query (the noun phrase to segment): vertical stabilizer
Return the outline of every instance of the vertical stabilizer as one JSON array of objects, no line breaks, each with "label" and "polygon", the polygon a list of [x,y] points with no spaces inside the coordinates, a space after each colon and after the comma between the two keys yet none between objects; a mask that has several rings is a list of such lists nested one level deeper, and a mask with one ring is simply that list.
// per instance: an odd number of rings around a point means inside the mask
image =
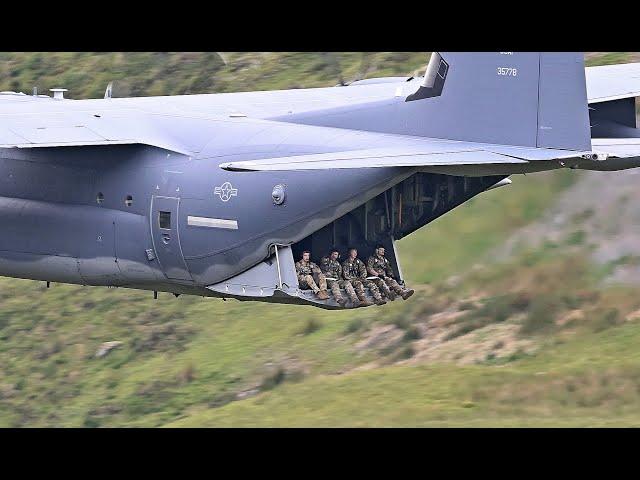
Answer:
[{"label": "vertical stabilizer", "polygon": [[582,53],[570,53],[542,52],[540,56],[540,67],[537,146],[543,148],[552,148],[582,150],[591,150],[591,137],[584,63],[584,57]]},{"label": "vertical stabilizer", "polygon": [[407,134],[459,140],[561,149],[590,150],[590,130],[583,55],[579,53],[513,52],[433,52],[422,87],[406,98],[407,108],[403,109],[406,116]]}]

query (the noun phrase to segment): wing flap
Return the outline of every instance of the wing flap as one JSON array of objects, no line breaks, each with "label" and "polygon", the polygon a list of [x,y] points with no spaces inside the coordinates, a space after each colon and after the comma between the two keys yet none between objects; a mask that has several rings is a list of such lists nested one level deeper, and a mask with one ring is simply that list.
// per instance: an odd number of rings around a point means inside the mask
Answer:
[{"label": "wing flap", "polygon": [[11,130],[29,143],[34,144],[45,144],[49,143],[60,142],[60,139],[65,139],[64,143],[91,143],[105,141],[106,139],[91,130],[85,126],[59,126],[55,127],[15,127]]},{"label": "wing flap", "polygon": [[0,128],[0,148],[18,148],[22,149],[64,147],[83,147],[130,144],[142,144],[161,148],[183,154],[190,154],[190,151],[167,136],[160,135],[151,130],[140,127],[136,128],[120,128],[118,132],[114,132],[107,129],[91,128],[86,125],[69,126],[63,125],[58,125],[42,127],[35,127],[17,124],[10,127]]},{"label": "wing flap", "polygon": [[40,114],[26,113],[13,114],[3,113],[0,108],[0,148],[29,148],[74,147],[129,144],[141,144],[153,146],[189,155],[191,150],[173,137],[171,127],[173,117],[167,116],[152,116],[133,110],[123,110],[115,112],[96,109],[99,113],[70,111],[49,112]]}]

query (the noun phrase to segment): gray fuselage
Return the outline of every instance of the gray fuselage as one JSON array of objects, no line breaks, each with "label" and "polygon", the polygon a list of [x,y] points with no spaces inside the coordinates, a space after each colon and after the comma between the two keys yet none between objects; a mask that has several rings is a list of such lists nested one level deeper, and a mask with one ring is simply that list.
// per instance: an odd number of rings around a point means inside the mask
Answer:
[{"label": "gray fuselage", "polygon": [[[205,287],[233,276],[269,257],[269,245],[290,244],[307,236],[410,175],[406,169],[377,169],[349,170],[337,175],[331,172],[269,172],[241,173],[223,171],[218,166],[222,157],[199,159],[140,144],[95,147],[43,149],[3,149],[0,158],[0,220],[5,227],[0,240],[0,275],[88,285],[122,286],[179,293],[212,294]],[[200,227],[188,224],[188,216],[211,219],[237,221],[237,229]],[[272,189],[277,184],[285,185],[286,200],[283,205],[273,204]],[[227,182],[232,185],[235,195],[216,194],[215,189]],[[161,211],[171,214],[169,228],[161,229],[158,222]],[[282,155],[283,146],[279,143],[279,151],[273,155]],[[267,153],[260,147],[261,158]]]}]

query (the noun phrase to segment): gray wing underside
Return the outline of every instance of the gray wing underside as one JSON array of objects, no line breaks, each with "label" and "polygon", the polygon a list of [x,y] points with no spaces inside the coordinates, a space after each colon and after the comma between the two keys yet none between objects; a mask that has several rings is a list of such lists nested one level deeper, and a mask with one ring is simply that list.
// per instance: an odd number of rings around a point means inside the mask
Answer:
[{"label": "gray wing underside", "polygon": [[613,156],[617,158],[623,158],[640,157],[640,138],[597,138],[592,140],[593,151],[606,152],[609,156]]},{"label": "gray wing underside", "polygon": [[640,96],[640,63],[630,63],[625,64],[591,67],[585,68],[588,101],[590,104],[604,102],[633,97]]}]

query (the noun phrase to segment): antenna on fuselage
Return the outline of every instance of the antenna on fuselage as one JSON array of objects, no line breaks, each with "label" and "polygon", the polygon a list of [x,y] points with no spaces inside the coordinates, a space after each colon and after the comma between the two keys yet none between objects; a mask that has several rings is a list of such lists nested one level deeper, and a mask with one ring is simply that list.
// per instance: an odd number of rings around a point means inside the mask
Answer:
[{"label": "antenna on fuselage", "polygon": [[61,100],[64,99],[64,92],[67,92],[68,90],[69,89],[59,88],[53,88],[49,90],[54,94],[53,98],[57,100]]}]

